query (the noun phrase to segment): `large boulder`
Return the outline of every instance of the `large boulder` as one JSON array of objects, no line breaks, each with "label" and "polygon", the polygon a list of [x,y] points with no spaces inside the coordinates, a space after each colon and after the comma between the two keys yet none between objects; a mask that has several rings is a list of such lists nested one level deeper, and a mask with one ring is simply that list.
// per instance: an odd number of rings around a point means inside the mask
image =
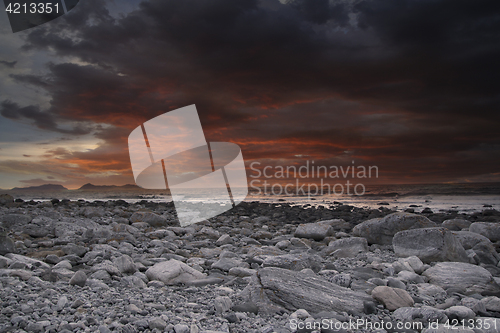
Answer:
[{"label": "large boulder", "polygon": [[468,231],[453,231],[452,233],[460,242],[464,248],[466,250],[471,249],[475,246],[480,243],[486,243],[491,244],[491,241],[486,237],[477,233],[472,232]]},{"label": "large boulder", "polygon": [[328,221],[321,222],[304,224],[300,224],[297,228],[294,234],[295,237],[312,239],[316,241],[320,241],[329,236],[333,235],[334,230]]},{"label": "large boulder", "polygon": [[324,253],[328,255],[332,254],[336,257],[355,257],[357,254],[368,251],[368,247],[367,240],[361,237],[350,237],[331,241],[329,244],[323,251]]},{"label": "large boulder", "polygon": [[471,232],[473,232],[482,235],[486,237],[491,241],[493,242],[500,241],[500,223],[480,222],[475,222],[470,225],[469,230]]},{"label": "large boulder", "polygon": [[436,261],[444,261],[469,262],[466,252],[461,244],[448,229],[440,227],[434,228],[426,228],[406,230],[396,233],[393,238],[393,245],[395,254],[401,257],[405,257],[416,256],[424,262],[428,263]]},{"label": "large boulder", "polygon": [[353,228],[353,235],[366,238],[369,244],[375,244],[388,245],[392,244],[392,237],[398,232],[410,229],[424,228],[437,227],[437,224],[431,221],[424,216],[410,213],[396,212],[397,213],[390,214],[382,218],[376,218],[360,223]]},{"label": "large boulder", "polygon": [[450,220],[446,220],[440,225],[452,231],[459,231],[463,229],[468,228],[471,224],[471,222],[467,220],[461,219],[448,219]]},{"label": "large boulder", "polygon": [[145,222],[149,224],[150,226],[155,227],[162,227],[167,225],[168,224],[166,218],[163,217],[152,212],[143,211],[139,211],[132,214],[133,215],[129,218],[131,223],[140,222]]},{"label": "large boulder", "polygon": [[429,283],[437,285],[443,288],[443,289],[456,288],[462,289],[464,293],[468,295],[476,293],[480,293],[484,295],[490,295],[500,293],[500,288],[489,271],[482,267],[466,263],[458,262],[441,262],[423,272],[422,275],[429,278]]},{"label": "large boulder", "polygon": [[0,220],[5,228],[5,229],[9,230],[16,226],[23,225],[28,223],[32,221],[33,218],[29,215],[19,214],[5,214],[7,215],[0,216]]},{"label": "large boulder", "polygon": [[265,256],[263,263],[264,267],[277,267],[297,271],[304,269],[309,268],[316,272],[318,272],[321,268],[321,257],[316,255],[312,255],[305,253],[295,253],[293,254],[289,254],[274,256]]},{"label": "large boulder", "polygon": [[249,296],[251,301],[259,305],[259,311],[261,311],[263,306],[262,302],[266,301],[283,308],[292,311],[299,309],[304,309],[312,313],[318,313],[322,311],[328,311],[345,312],[355,315],[359,315],[363,313],[363,301],[372,301],[372,298],[363,292],[357,292],[334,284],[320,277],[316,276],[274,267],[262,268],[258,273],[258,279],[256,276],[243,292],[243,294]]},{"label": "large boulder", "polygon": [[157,263],[146,271],[146,275],[149,280],[156,280],[161,281],[166,284],[170,285],[182,283],[187,283],[205,278],[206,275],[183,263],[183,262],[173,259]]},{"label": "large boulder", "polygon": [[14,202],[14,198],[11,195],[7,194],[0,194],[0,204],[4,205],[5,204],[12,203]]}]

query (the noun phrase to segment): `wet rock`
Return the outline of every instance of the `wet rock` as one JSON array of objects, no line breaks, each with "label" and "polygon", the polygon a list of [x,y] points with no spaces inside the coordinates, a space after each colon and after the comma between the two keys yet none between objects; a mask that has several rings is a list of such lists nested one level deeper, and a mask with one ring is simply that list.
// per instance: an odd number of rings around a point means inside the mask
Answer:
[{"label": "wet rock", "polygon": [[375,244],[388,245],[392,244],[392,237],[398,232],[410,229],[424,228],[437,227],[436,223],[423,216],[415,214],[398,212],[396,213],[390,214],[382,218],[377,218],[360,223],[353,228],[353,235],[366,238],[369,244]]},{"label": "wet rock", "polygon": [[438,261],[470,262],[464,248],[448,229],[440,227],[438,228],[424,228],[402,231],[395,234],[393,240],[393,245],[395,254],[401,257],[405,257],[416,256],[424,262],[428,263]]},{"label": "wet rock", "polygon": [[7,204],[12,203],[14,202],[14,198],[11,195],[7,194],[0,194],[0,204],[3,205]]}]

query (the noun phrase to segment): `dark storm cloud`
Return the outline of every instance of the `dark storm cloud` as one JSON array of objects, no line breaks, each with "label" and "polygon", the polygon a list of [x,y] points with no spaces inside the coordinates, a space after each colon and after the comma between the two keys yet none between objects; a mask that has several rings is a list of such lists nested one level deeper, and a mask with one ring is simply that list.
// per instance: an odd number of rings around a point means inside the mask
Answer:
[{"label": "dark storm cloud", "polygon": [[[406,170],[433,170],[436,178],[447,176],[453,168],[453,177],[491,172],[498,169],[500,89],[500,3],[496,0],[428,0],[348,1],[298,0],[288,7],[274,0],[154,0],[141,2],[138,9],[121,18],[112,18],[103,1],[89,0],[83,2],[70,13],[51,23],[32,30],[26,37],[26,49],[50,49],[60,56],[76,57],[88,64],[49,64],[47,76],[13,75],[14,80],[44,88],[52,97],[49,109],[41,111],[39,107],[3,107],[1,114],[14,120],[22,117],[33,119],[38,127],[61,131],[58,122],[79,121],[113,125],[94,132],[106,143],[101,149],[84,154],[80,158],[98,160],[113,149],[126,156],[126,137],[128,132],[144,121],[174,108],[196,103],[209,140],[221,139],[239,142],[251,158],[291,158],[298,152],[318,156],[335,156],[352,149],[358,159],[377,160],[393,173],[400,174]],[[473,159],[482,163],[474,167]],[[126,158],[115,157],[127,164]]]},{"label": "dark storm cloud", "polygon": [[14,68],[17,63],[17,61],[10,61],[0,60],[0,64],[5,66],[9,68]]},{"label": "dark storm cloud", "polygon": [[78,125],[70,129],[60,128],[51,114],[41,111],[38,106],[32,106],[20,107],[19,105],[8,100],[5,100],[0,103],[0,113],[3,117],[14,120],[28,119],[33,121],[35,126],[41,129],[53,131],[66,134],[70,134],[81,135],[89,133],[89,129],[81,125]]}]

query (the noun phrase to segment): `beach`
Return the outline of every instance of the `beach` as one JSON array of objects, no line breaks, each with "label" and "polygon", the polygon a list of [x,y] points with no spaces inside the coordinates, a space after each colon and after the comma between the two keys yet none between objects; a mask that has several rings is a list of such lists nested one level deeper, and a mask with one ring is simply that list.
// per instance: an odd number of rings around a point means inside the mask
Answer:
[{"label": "beach", "polygon": [[[0,314],[0,323],[2,332],[253,332],[383,332],[395,332],[396,325],[413,325],[407,332],[420,332],[433,323],[441,328],[455,320],[470,320],[475,327],[486,320],[495,326],[500,315],[500,282],[498,225],[500,213],[493,208],[484,207],[468,214],[456,210],[412,212],[398,211],[388,204],[371,209],[337,203],[307,204],[290,203],[280,200],[271,203],[250,201],[209,220],[180,228],[173,203],[138,200],[130,203],[124,200],[64,200],[24,201],[2,196],[0,219],[2,223],[0,273],[2,308]],[[447,277],[451,272],[454,282],[450,284]]]}]

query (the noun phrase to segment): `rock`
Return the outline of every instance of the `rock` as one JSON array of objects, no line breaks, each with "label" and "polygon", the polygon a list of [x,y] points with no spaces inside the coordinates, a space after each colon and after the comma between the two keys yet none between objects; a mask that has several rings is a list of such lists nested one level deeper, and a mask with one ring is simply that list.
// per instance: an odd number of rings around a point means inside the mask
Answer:
[{"label": "rock", "polygon": [[312,239],[317,241],[321,241],[326,237],[333,235],[334,231],[330,224],[326,220],[325,222],[321,222],[304,224],[300,224],[295,231],[294,237]]},{"label": "rock", "polygon": [[70,280],[69,283],[71,285],[76,285],[82,287],[84,287],[87,280],[87,278],[86,274],[82,271],[77,271]]},{"label": "rock", "polygon": [[455,232],[455,231],[451,233],[461,242],[461,243],[465,250],[468,250],[473,248],[477,245],[482,243],[483,244],[492,244],[490,240],[486,237],[477,233],[472,232],[468,231],[459,231]]},{"label": "rock", "polygon": [[387,286],[394,288],[398,288],[401,289],[406,290],[406,286],[405,283],[398,279],[390,277],[388,277],[387,280]]},{"label": "rock", "polygon": [[175,333],[190,333],[190,329],[189,326],[182,324],[176,324],[174,327],[174,329]]},{"label": "rock", "polygon": [[318,272],[321,268],[321,257],[316,255],[312,255],[305,253],[301,253],[299,254],[289,254],[273,256],[265,256],[263,263],[264,267],[277,267],[297,271],[307,268],[311,268],[314,272]]},{"label": "rock", "polygon": [[44,269],[51,269],[50,265],[42,261],[32,258],[21,255],[19,254],[9,253],[4,256],[10,259],[14,262],[18,262],[26,264],[29,267],[38,267]]},{"label": "rock", "polygon": [[151,280],[158,280],[168,285],[191,282],[197,280],[204,279],[206,275],[175,259],[170,260],[157,263],[146,271],[146,276]]},{"label": "rock", "polygon": [[481,300],[481,301],[484,305],[486,309],[486,310],[491,311],[500,312],[500,298],[499,298],[495,296],[490,296],[492,297],[486,297],[482,299]]},{"label": "rock", "polygon": [[452,320],[456,319],[460,321],[462,320],[466,320],[475,318],[475,313],[470,308],[463,306],[453,306],[445,310],[445,312],[449,319]]},{"label": "rock", "polygon": [[328,255],[332,255],[338,258],[343,258],[354,257],[360,253],[368,251],[368,246],[367,242],[365,238],[357,237],[350,237],[337,240],[331,241],[327,247],[322,251]]},{"label": "rock", "polygon": [[117,267],[110,261],[108,260],[104,260],[104,261],[100,263],[93,266],[92,266],[91,270],[92,272],[96,272],[102,270],[103,270],[110,274],[111,275],[119,275],[121,274]]},{"label": "rock", "polygon": [[393,246],[395,254],[401,257],[405,257],[416,256],[424,262],[428,263],[436,261],[470,262],[464,248],[448,229],[440,227],[435,228],[424,228],[401,231],[395,234],[393,240]]},{"label": "rock", "polygon": [[214,306],[217,314],[219,314],[219,315],[230,310],[233,305],[231,300],[229,297],[225,296],[219,296],[215,298],[214,302]]},{"label": "rock", "polygon": [[462,229],[469,228],[471,224],[471,222],[463,219],[452,219],[448,220],[445,220],[442,224],[441,226],[446,228],[451,231],[461,231]]},{"label": "rock", "polygon": [[429,278],[429,283],[435,284],[445,289],[456,287],[463,288],[465,291],[466,295],[477,293],[486,294],[500,292],[500,288],[494,280],[490,272],[482,267],[466,263],[454,262],[441,262],[423,272],[422,275]]},{"label": "rock", "polygon": [[334,276],[332,282],[338,285],[343,287],[348,288],[351,284],[352,279],[350,274],[342,273]]},{"label": "rock", "polygon": [[252,276],[257,274],[257,270],[241,267],[234,267],[229,270],[228,274],[234,276],[241,277]]},{"label": "rock", "polygon": [[500,223],[479,222],[475,222],[470,225],[469,230],[471,232],[473,232],[484,236],[488,238],[490,241],[495,242],[500,241]]},{"label": "rock", "polygon": [[125,276],[120,280],[124,286],[131,288],[146,288],[147,286],[145,282],[140,278],[137,276]]},{"label": "rock", "polygon": [[216,242],[216,246],[220,246],[228,244],[232,244],[233,243],[233,239],[227,234],[223,234],[223,235],[219,237],[219,238]]},{"label": "rock", "polygon": [[4,236],[0,235],[0,255],[4,255],[8,253],[14,253],[18,252],[16,250],[15,244],[12,240],[12,239],[6,236]]},{"label": "rock", "polygon": [[382,218],[373,219],[360,223],[353,228],[353,235],[356,236],[363,237],[367,240],[369,244],[375,244],[388,245],[392,244],[392,237],[398,232],[411,229],[437,227],[436,224],[425,217],[417,214],[397,212],[397,213],[390,214]]},{"label": "rock", "polygon": [[472,310],[475,314],[482,313],[486,313],[487,311],[484,304],[480,300],[473,297],[465,297],[461,299],[460,304]]},{"label": "rock", "polygon": [[127,255],[122,255],[122,256],[115,258],[113,261],[114,266],[122,273],[132,274],[136,272],[138,270],[137,269],[131,257]]},{"label": "rock", "polygon": [[251,302],[245,302],[247,303],[238,304],[233,306],[231,310],[235,312],[250,313],[252,313],[257,314],[259,310],[258,306],[255,303]]},{"label": "rock", "polygon": [[373,289],[372,293],[372,297],[384,305],[387,309],[391,311],[403,307],[409,307],[413,306],[414,302],[411,296],[404,290],[397,288],[393,288],[385,286],[378,286]]},{"label": "rock", "polygon": [[30,215],[18,214],[5,214],[7,215],[0,216],[0,222],[2,222],[3,226],[8,230],[12,229],[12,227],[17,226],[24,225],[32,221],[32,217]]},{"label": "rock", "polygon": [[395,310],[393,314],[394,319],[404,322],[410,322],[417,321],[423,323],[425,327],[430,323],[445,323],[448,319],[448,318],[443,310],[438,309],[428,306],[424,306],[420,308],[406,307],[402,307]]},{"label": "rock", "polygon": [[161,331],[164,331],[167,326],[167,324],[163,319],[159,318],[155,318],[149,321],[149,328],[152,330],[157,329]]},{"label": "rock", "polygon": [[416,285],[418,292],[419,295],[424,296],[439,298],[443,298],[444,299],[447,295],[445,290],[439,286],[427,283],[420,283]]},{"label": "rock", "polygon": [[[321,277],[302,274],[299,272],[273,267],[268,267],[260,270],[258,273],[259,278],[252,279],[251,283],[245,290],[250,292],[250,297],[259,301],[264,302],[267,300],[288,310],[293,311],[299,309],[303,309],[315,313],[322,311],[330,311],[345,312],[358,315],[363,313],[363,301],[372,301],[371,297],[361,292],[357,292],[331,283]],[[252,290],[258,295],[252,294]],[[268,298],[261,298],[263,296]]]},{"label": "rock", "polygon": [[211,268],[216,269],[217,269],[228,272],[231,268],[242,266],[242,262],[240,259],[236,258],[221,258],[211,266]]},{"label": "rock", "polygon": [[11,195],[7,194],[0,194],[0,204],[3,205],[14,202],[14,198]]},{"label": "rock", "polygon": [[167,226],[167,220],[163,217],[152,212],[140,211],[141,212],[136,212],[131,215],[130,220],[132,223],[139,222],[145,222],[154,227],[160,227]]}]

